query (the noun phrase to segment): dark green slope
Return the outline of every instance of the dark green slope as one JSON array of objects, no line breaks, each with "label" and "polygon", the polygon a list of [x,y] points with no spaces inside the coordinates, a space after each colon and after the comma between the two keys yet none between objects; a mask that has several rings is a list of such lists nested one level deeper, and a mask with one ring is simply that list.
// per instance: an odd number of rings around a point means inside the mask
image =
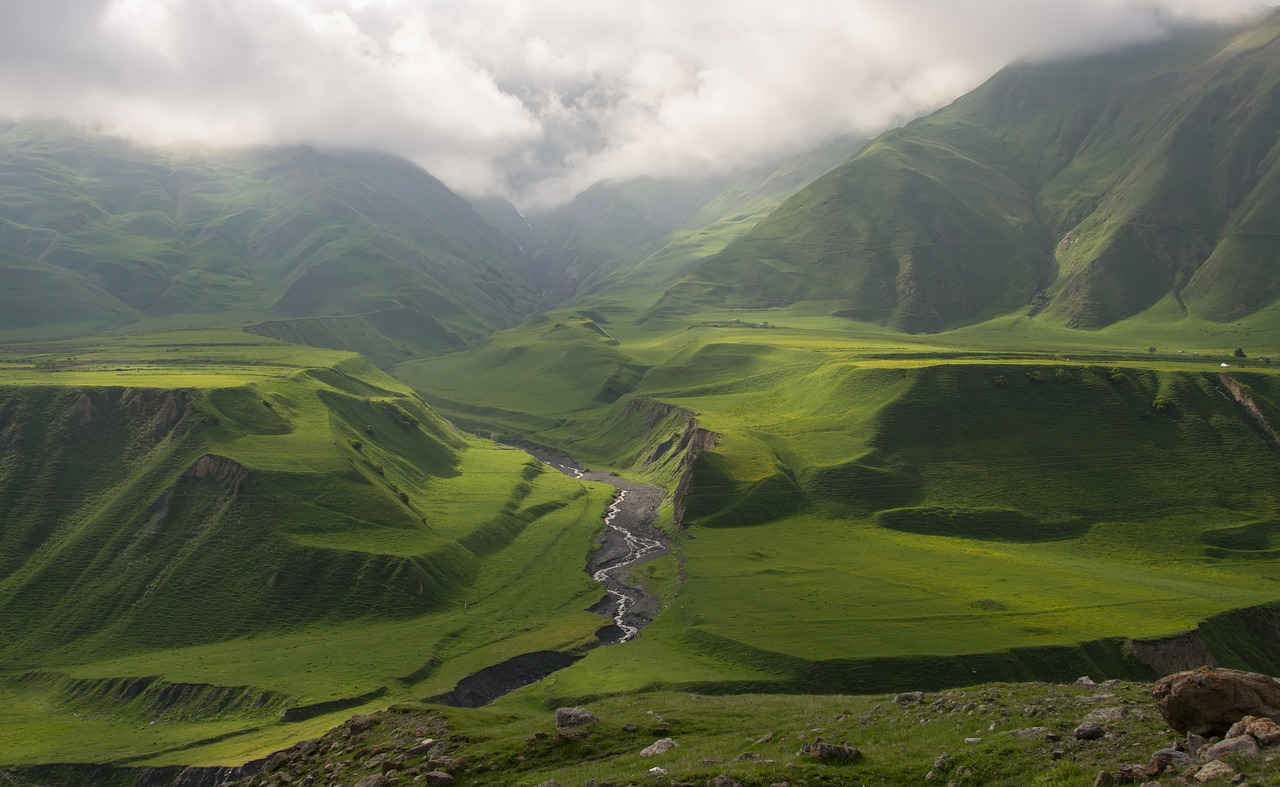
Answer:
[{"label": "dark green slope", "polygon": [[1141,312],[1173,293],[1194,313],[1215,320],[1233,319],[1271,303],[1276,293],[1274,236],[1265,224],[1277,195],[1273,173],[1280,94],[1280,16],[1273,14],[1245,32],[1213,28],[1184,31],[1158,44],[1076,61],[1012,66],[951,106],[879,138],[860,155],[797,194],[745,237],[694,270],[657,305],[657,313],[677,313],[707,305],[756,308],[809,300],[825,302],[836,315],[883,322],[910,331],[933,331],[1025,308],[1077,328],[1097,328]]},{"label": "dark green slope", "polygon": [[553,301],[563,300],[610,271],[610,267],[620,262],[644,257],[665,237],[691,220],[701,207],[727,186],[727,179],[676,180],[645,177],[619,183],[610,182],[598,183],[577,196],[573,201],[537,219],[537,228],[528,248],[541,286]]},{"label": "dark green slope", "polygon": [[140,318],[140,314],[104,291],[90,280],[52,264],[0,250],[0,279],[4,282],[5,298],[9,306],[0,313],[0,331],[31,329],[53,321],[88,332],[119,326]]},{"label": "dark green slope", "polygon": [[[10,124],[0,127],[0,248],[80,276],[79,289],[96,288],[108,296],[90,310],[119,312],[120,303],[151,318],[188,318],[201,324],[262,321],[256,332],[320,345],[367,351],[384,363],[409,355],[454,350],[528,315],[537,305],[519,249],[444,185],[411,163],[391,156],[361,153],[323,153],[303,148],[215,154],[162,154],[51,124]],[[85,321],[71,314],[46,313],[38,325]]]},{"label": "dark green slope", "polygon": [[[0,388],[0,504],[6,519],[0,538],[0,625],[8,664],[28,666],[68,646],[80,653],[162,647],[213,641],[310,622],[367,616],[402,617],[436,608],[471,577],[477,558],[452,544],[405,557],[353,546],[372,533],[426,530],[411,506],[396,499],[396,483],[419,486],[432,477],[452,475],[464,446],[435,415],[408,398],[370,401],[317,383],[302,388],[325,404],[335,432],[356,435],[367,421],[370,425],[358,452],[334,438],[332,451],[348,450],[353,461],[314,473],[253,468],[223,454],[232,435],[282,436],[306,427],[293,409],[304,402],[245,388],[207,391],[86,388]],[[349,533],[352,548],[322,548],[306,543],[310,533]],[[393,414],[412,414],[417,423],[405,430],[395,426]]]}]

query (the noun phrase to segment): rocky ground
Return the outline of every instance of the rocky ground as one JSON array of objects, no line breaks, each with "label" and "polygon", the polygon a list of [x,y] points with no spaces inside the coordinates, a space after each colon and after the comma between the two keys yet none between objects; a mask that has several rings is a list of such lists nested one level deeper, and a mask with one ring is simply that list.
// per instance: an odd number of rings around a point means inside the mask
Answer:
[{"label": "rocky ground", "polygon": [[[832,698],[704,698],[659,694],[549,712],[524,724],[476,727],[477,719],[453,718],[454,710],[414,706],[354,718],[320,739],[303,742],[268,759],[260,773],[232,782],[237,787],[264,787],[288,784],[357,787],[458,784],[607,787],[631,784],[730,787],[734,785],[887,784],[989,785],[994,784],[1111,785],[1280,784],[1280,725],[1267,718],[1244,719],[1215,735],[1179,732],[1166,721],[1167,695],[1158,702],[1151,685],[1082,679],[1076,685],[1000,684],[930,693],[908,692],[892,696]],[[1228,686],[1225,705],[1239,704],[1242,690]],[[759,713],[743,712],[742,701],[755,705]],[[1195,679],[1189,692],[1204,688],[1204,680]]]}]

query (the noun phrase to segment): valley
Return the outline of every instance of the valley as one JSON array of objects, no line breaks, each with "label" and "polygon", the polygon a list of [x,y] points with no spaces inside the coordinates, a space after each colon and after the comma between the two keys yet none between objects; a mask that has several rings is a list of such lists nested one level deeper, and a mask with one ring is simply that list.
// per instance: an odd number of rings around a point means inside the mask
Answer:
[{"label": "valley", "polygon": [[[15,784],[214,784],[301,742],[321,739],[346,768],[381,772],[365,728],[392,730],[398,747],[438,734],[473,760],[453,765],[460,784],[649,779],[637,745],[680,734],[691,748],[663,760],[676,776],[708,780],[735,762],[745,779],[894,784],[920,777],[944,746],[980,784],[1076,784],[1164,734],[1152,712],[1127,719],[1105,756],[1072,741],[1061,757],[1010,730],[1039,713],[1066,730],[1094,701],[1144,706],[1142,682],[1205,663],[1280,674],[1280,293],[1274,285],[1275,120],[1280,109],[1280,15],[1242,26],[1193,26],[1118,52],[1010,66],[953,104],[868,140],[852,136],[716,176],[603,181],[528,218],[500,198],[463,199],[418,166],[391,155],[302,147],[163,152],[52,121],[0,121],[0,776]],[[864,738],[866,765],[775,764],[811,735],[795,729]],[[605,719],[606,732],[583,738],[540,730],[556,707],[587,706]],[[305,742],[307,767],[329,768]]]}]

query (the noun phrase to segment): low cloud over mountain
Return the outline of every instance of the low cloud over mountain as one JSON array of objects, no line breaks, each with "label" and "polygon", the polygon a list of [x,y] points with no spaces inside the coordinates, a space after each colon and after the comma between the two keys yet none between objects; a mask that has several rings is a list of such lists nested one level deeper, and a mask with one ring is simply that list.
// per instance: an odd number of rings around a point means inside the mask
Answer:
[{"label": "low cloud over mountain", "polygon": [[0,117],[62,117],[150,143],[249,144],[301,143],[382,149],[413,158],[458,190],[508,195],[526,208],[556,203],[600,179],[730,170],[744,160],[788,154],[838,134],[874,131],[951,100],[1012,59],[1058,56],[1158,37],[1173,26],[1193,20],[1231,20],[1259,10],[1252,0],[1083,0],[1078,3],[914,0],[808,0],[787,4],[754,0],[709,0],[695,4],[661,0],[621,3],[485,0],[43,0],[0,0]]}]

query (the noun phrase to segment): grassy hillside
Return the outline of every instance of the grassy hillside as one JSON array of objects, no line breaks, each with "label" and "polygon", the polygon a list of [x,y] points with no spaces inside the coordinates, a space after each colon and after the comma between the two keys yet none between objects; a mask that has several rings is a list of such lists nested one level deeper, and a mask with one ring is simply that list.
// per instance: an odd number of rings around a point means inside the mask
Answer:
[{"label": "grassy hillside", "polygon": [[1076,61],[1011,66],[948,108],[879,137],[858,156],[801,191],[748,234],[690,272],[654,308],[654,315],[686,314],[705,306],[764,308],[808,301],[828,313],[914,331],[933,331],[1020,311],[1073,327],[1095,329],[1141,313],[1171,296],[1186,313],[1225,323],[1273,304],[1274,235],[1259,223],[1275,197],[1272,169],[1280,64],[1280,16],[1271,15],[1249,30],[1196,29],[1144,47]]},{"label": "grassy hillside", "polygon": [[164,327],[255,323],[256,333],[329,347],[359,350],[386,364],[412,356],[462,348],[495,328],[509,326],[532,311],[536,303],[518,248],[433,177],[400,158],[364,153],[321,153],[304,148],[220,153],[161,153],[49,123],[0,125],[0,243],[5,267],[40,285],[65,284],[60,302],[26,297],[31,285],[5,289],[4,312],[15,315],[8,336],[70,335],[93,326],[114,326],[146,318],[146,324]]},{"label": "grassy hillside", "polygon": [[6,518],[0,541],[0,619],[5,736],[0,763],[38,762],[71,757],[106,762],[179,751],[198,760],[201,743],[219,739],[245,759],[363,703],[438,695],[475,670],[530,651],[570,649],[591,642],[603,619],[586,611],[602,594],[582,569],[608,495],[547,469],[526,454],[462,436],[404,387],[355,355],[293,346],[236,333],[174,332],[111,342],[66,343],[10,348],[0,364],[0,501]]}]

